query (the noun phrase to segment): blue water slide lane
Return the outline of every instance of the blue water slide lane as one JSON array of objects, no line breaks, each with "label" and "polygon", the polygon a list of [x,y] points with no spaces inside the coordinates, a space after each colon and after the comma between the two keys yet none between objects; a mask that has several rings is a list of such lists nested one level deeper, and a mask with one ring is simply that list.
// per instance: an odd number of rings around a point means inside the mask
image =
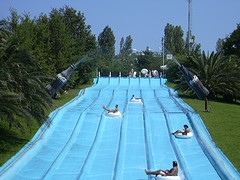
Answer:
[{"label": "blue water slide lane", "polygon": [[[76,164],[82,164],[82,167],[76,168],[76,172],[80,171],[77,175],[77,179],[85,179],[90,178],[93,176],[99,176],[109,178],[109,174],[111,176],[112,172],[106,172],[106,170],[113,167],[110,163],[109,168],[105,168],[105,170],[100,170],[99,164],[98,162],[98,158],[104,158],[106,162],[106,160],[110,158],[112,159],[109,153],[105,153],[112,150],[108,148],[103,149],[101,143],[105,143],[104,139],[106,139],[107,133],[108,135],[106,128],[113,128],[115,133],[119,124],[117,123],[110,124],[115,121],[111,121],[105,120],[105,116],[101,117],[98,122],[94,127],[92,124],[92,120],[98,118],[100,113],[98,109],[105,100],[105,104],[110,104],[113,100],[113,96],[116,91],[113,90],[119,85],[114,82],[109,81],[110,86],[105,87],[108,91],[100,90],[105,93],[101,95],[98,101],[95,100],[94,107],[88,112],[90,112],[88,116],[83,119],[85,124],[85,119],[89,119],[89,122],[87,122],[83,129],[87,129],[87,131],[82,130],[78,131],[83,133],[78,133],[77,142],[73,143],[78,145],[78,148],[77,147],[73,149],[73,152],[68,152],[69,155],[73,154],[75,149],[80,149],[82,154],[81,156],[85,160],[78,162],[77,160]],[[59,170],[59,177],[56,175],[50,179],[57,179],[61,178],[61,171],[65,169],[65,165],[69,165],[69,161],[72,166],[71,158],[66,158],[65,163],[62,163],[63,167]],[[87,136],[87,138],[83,137],[89,132],[94,132],[94,134]],[[84,147],[80,147],[83,144],[92,145],[84,149]],[[97,154],[102,156],[91,158]],[[108,92],[112,91],[112,95]],[[94,129],[89,129],[90,126]],[[112,161],[107,160],[111,163]],[[111,134],[111,131],[108,132]],[[108,123],[106,126],[107,121]],[[114,139],[110,140],[113,141]],[[120,122],[122,121],[117,121]],[[90,171],[95,171],[93,172]],[[70,177],[65,177],[68,178]]]},{"label": "blue water slide lane", "polygon": [[[25,145],[20,151],[0,168],[0,179],[15,179],[19,180],[36,179],[112,179],[116,180],[129,179],[155,179],[155,176],[147,176],[144,172],[144,167],[151,170],[162,169],[170,169],[173,160],[177,160],[179,164],[179,176],[183,179],[199,180],[200,179],[240,179],[240,174],[219,148],[217,148],[198,114],[181,99],[178,97],[177,93],[165,85],[165,79],[153,78],[101,77],[94,79],[94,85],[90,87],[80,91],[78,96],[63,106],[52,112],[46,122],[39,130],[30,142]],[[189,139],[177,139],[170,133],[177,129],[181,129],[187,123],[195,135]],[[106,105],[110,108],[113,108],[118,103],[122,117],[106,117],[106,111],[102,109],[102,105]],[[137,97],[142,97],[142,103],[130,102],[130,99],[133,94]]]},{"label": "blue water slide lane", "polygon": [[147,158],[148,162],[147,167],[149,170],[164,169],[169,169],[169,165],[171,168],[172,161],[177,159],[174,153],[174,151],[170,143],[170,138],[168,130],[166,124],[166,120],[163,112],[161,108],[160,110],[159,104],[155,101],[154,92],[149,90],[147,91],[142,91],[143,97],[149,97],[143,99],[144,103],[145,115],[145,125],[146,129],[145,132],[146,138],[147,154]]}]

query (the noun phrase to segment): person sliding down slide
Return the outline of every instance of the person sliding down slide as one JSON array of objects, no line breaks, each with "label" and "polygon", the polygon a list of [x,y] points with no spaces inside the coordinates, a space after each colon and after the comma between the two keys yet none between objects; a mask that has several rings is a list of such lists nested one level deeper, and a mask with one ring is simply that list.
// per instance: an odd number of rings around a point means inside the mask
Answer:
[{"label": "person sliding down slide", "polygon": [[132,102],[142,102],[142,99],[140,98],[135,98],[135,96],[133,94],[130,100]]},{"label": "person sliding down slide", "polygon": [[154,175],[159,176],[157,175],[164,176],[178,176],[178,165],[177,161],[173,161],[173,167],[169,170],[161,170],[161,169],[154,171],[150,171],[146,169],[145,170],[146,175]]},{"label": "person sliding down slide", "polygon": [[113,112],[111,113],[115,113],[119,111],[118,106],[119,105],[116,105],[114,110],[112,110],[104,106],[103,105],[103,110],[104,108],[107,112],[108,110],[108,113]]},{"label": "person sliding down slide", "polygon": [[186,125],[182,126],[185,128],[182,130],[177,130],[174,132],[170,134],[176,135],[174,134],[178,133],[181,133],[183,135],[187,135],[190,131],[190,127],[189,129],[188,125]]}]

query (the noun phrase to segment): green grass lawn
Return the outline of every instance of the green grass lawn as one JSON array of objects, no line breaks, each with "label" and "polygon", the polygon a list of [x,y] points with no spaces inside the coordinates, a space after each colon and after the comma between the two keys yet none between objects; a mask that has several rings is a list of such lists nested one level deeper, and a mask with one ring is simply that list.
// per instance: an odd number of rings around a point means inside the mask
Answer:
[{"label": "green grass lawn", "polygon": [[[240,171],[240,139],[238,136],[240,132],[240,121],[238,118],[240,115],[240,110],[239,112],[240,105],[222,103],[220,102],[209,101],[210,107],[211,112],[204,112],[204,101],[200,100],[196,98],[183,98],[183,100],[191,106],[202,118],[206,126],[210,133],[213,140],[216,144],[224,153],[230,160],[236,168]],[[0,126],[0,165],[1,165],[18,152],[35,134],[39,127],[37,123],[33,121],[32,129],[25,132],[25,134],[21,134],[17,129],[13,128],[9,129],[7,124],[1,123]],[[78,95],[79,90],[90,86],[91,85],[86,85],[78,88],[70,90],[68,93],[63,95],[54,101],[54,108],[49,109],[49,113],[66,103]]]},{"label": "green grass lawn", "polygon": [[20,123],[26,128],[24,129],[26,129],[24,134],[14,127],[9,128],[9,124],[5,122],[1,122],[0,125],[0,167],[4,163],[19,151],[25,144],[29,142],[29,141],[34,135],[39,128],[38,122],[34,121],[31,123],[31,127],[33,128],[30,129],[27,127],[25,122]]}]

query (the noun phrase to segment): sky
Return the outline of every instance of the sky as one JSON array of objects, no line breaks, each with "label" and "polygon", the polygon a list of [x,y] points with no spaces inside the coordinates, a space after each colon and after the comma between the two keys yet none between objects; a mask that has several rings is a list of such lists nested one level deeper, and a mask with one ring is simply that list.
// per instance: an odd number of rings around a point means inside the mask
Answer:
[{"label": "sky", "polygon": [[237,27],[237,24],[240,23],[240,0],[97,0],[31,0],[0,0],[0,19],[6,18],[10,16],[10,8],[14,8],[20,16],[24,13],[29,13],[32,18],[37,17],[42,13],[49,15],[49,14],[53,8],[62,8],[66,5],[84,14],[86,25],[90,25],[92,33],[98,37],[105,27],[109,26],[112,30],[115,36],[116,42],[116,54],[119,53],[120,41],[123,36],[124,40],[129,35],[133,38],[132,48],[140,51],[145,50],[148,46],[153,52],[158,52],[162,49],[162,44],[161,40],[164,35],[164,29],[168,23],[174,26],[180,26],[185,33],[184,38],[185,40],[188,27],[188,7],[189,1],[191,2],[191,21],[190,25],[192,33],[195,37],[195,43],[201,44],[201,49],[208,53],[210,53],[216,49],[216,43],[219,38],[223,39],[230,35]]}]

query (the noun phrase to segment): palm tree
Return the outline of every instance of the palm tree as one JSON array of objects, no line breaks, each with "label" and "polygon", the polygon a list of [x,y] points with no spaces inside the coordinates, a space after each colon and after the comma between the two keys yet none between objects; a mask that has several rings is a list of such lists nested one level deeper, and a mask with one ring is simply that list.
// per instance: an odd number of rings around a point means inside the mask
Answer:
[{"label": "palm tree", "polygon": [[[206,55],[204,50],[202,54],[193,54],[192,56],[188,57],[189,60],[186,65],[190,71],[197,75],[202,82],[210,92],[209,96],[212,98],[223,98],[228,101],[232,101],[234,97],[239,97],[240,85],[239,87],[240,81],[239,67],[238,67],[235,59],[231,57],[225,57],[220,54],[222,53],[216,53],[212,52],[210,55]],[[186,89],[186,86],[184,86],[180,83],[178,88],[185,89]]]},{"label": "palm tree", "polygon": [[45,111],[51,104],[51,99],[45,91],[45,88],[42,82],[45,77],[46,77],[36,63],[29,53],[19,48],[19,43],[18,38],[1,26],[0,27],[0,57],[1,65],[0,70],[1,74],[0,79],[0,100],[1,104],[0,113],[0,120],[3,121],[9,122],[10,127],[14,126],[18,128],[23,132],[23,127],[19,121],[19,117],[20,118],[26,121],[27,125],[31,124],[29,120],[35,119],[41,124],[46,119],[46,115]]}]

